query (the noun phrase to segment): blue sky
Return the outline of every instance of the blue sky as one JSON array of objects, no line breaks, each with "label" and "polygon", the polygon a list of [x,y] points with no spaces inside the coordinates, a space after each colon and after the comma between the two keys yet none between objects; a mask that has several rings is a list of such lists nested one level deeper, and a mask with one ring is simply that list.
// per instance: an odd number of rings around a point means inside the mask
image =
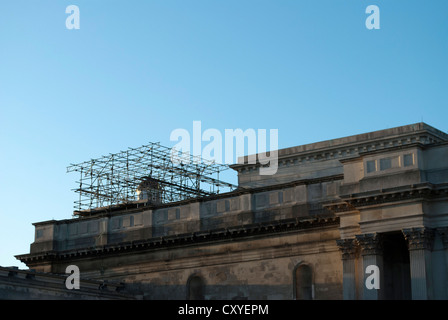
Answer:
[{"label": "blue sky", "polygon": [[[424,121],[444,132],[448,132],[448,0],[355,0],[211,0],[83,1],[79,0],[25,1],[0,1],[0,242],[0,265],[25,267],[13,255],[27,253],[34,238],[33,222],[72,218],[76,175],[65,173],[68,165],[151,142],[173,147],[169,134],[178,127],[192,131],[193,121],[201,121],[203,130],[213,127],[223,133],[225,129],[279,129],[278,145],[283,148]],[[74,4],[80,9],[80,30],[67,30],[65,7]],[[367,30],[365,8],[376,4],[380,10],[380,30]]]}]

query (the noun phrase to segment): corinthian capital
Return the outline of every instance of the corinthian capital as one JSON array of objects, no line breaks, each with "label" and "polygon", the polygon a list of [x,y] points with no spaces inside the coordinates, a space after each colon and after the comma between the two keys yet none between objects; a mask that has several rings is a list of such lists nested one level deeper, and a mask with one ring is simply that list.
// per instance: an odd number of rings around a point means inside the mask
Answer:
[{"label": "corinthian capital", "polygon": [[354,239],[340,239],[336,240],[336,242],[338,246],[342,253],[342,259],[352,259],[356,256],[357,248],[357,243],[356,239],[352,238]]},{"label": "corinthian capital", "polygon": [[420,228],[415,228],[403,229],[402,231],[406,240],[408,241],[409,250],[417,250],[421,249],[432,250],[433,241],[434,237],[434,230],[429,228],[419,227]]},{"label": "corinthian capital", "polygon": [[370,234],[366,234],[356,235],[356,238],[359,244],[362,249],[362,255],[381,255],[383,251],[383,247],[382,238],[380,234],[374,233],[368,233]]},{"label": "corinthian capital", "polygon": [[438,233],[441,237],[443,243],[444,249],[448,249],[448,227],[443,227],[441,228],[437,228],[437,231]]}]

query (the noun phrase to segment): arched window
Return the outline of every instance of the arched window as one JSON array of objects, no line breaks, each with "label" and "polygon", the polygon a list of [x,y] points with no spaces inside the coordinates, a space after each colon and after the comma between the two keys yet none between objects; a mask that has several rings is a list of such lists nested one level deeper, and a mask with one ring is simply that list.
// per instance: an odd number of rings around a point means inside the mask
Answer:
[{"label": "arched window", "polygon": [[310,266],[303,264],[298,266],[295,270],[295,298],[298,300],[313,300],[312,275],[312,270]]},{"label": "arched window", "polygon": [[187,299],[190,300],[204,300],[204,289],[205,287],[203,279],[200,276],[194,275],[189,278],[189,279],[187,283]]}]

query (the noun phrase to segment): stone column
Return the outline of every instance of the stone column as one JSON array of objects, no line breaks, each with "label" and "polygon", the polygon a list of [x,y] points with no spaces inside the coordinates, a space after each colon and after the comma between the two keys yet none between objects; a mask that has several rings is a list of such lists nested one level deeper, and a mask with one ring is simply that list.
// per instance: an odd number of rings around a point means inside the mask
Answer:
[{"label": "stone column", "polygon": [[444,227],[440,228],[437,228],[437,232],[440,236],[443,244],[444,252],[446,254],[444,254],[446,262],[447,268],[448,266],[448,227]]},{"label": "stone column", "polygon": [[412,300],[425,300],[433,298],[432,269],[431,262],[431,254],[434,235],[434,231],[431,229],[423,227],[419,228],[415,228],[405,229],[402,231],[408,243],[410,259],[411,284],[412,292]]},{"label": "stone column", "polygon": [[[445,267],[447,271],[448,269],[448,227],[443,227],[441,228],[437,228],[437,232],[439,235],[441,239],[443,244],[445,261]],[[445,297],[448,297],[448,280],[446,280],[445,285]]]},{"label": "stone column", "polygon": [[356,286],[355,267],[355,263],[357,248],[357,244],[356,239],[340,239],[336,241],[338,246],[342,253],[343,273],[343,300],[356,300]]},{"label": "stone column", "polygon": [[[362,250],[363,264],[363,273],[364,277],[363,286],[363,299],[368,300],[379,300],[383,298],[383,288],[384,284],[383,269],[383,252],[382,239],[380,234],[374,233],[356,235],[356,238]],[[380,274],[380,289],[368,289],[365,283],[367,278],[370,274],[365,273],[366,269],[369,265],[373,265],[378,267]]]}]

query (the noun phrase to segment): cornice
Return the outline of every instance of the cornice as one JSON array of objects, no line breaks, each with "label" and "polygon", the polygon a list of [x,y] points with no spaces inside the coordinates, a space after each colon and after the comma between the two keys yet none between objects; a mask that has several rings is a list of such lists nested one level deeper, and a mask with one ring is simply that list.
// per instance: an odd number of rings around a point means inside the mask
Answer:
[{"label": "cornice", "polygon": [[[45,289],[55,291],[62,290],[66,292],[65,282],[67,275],[44,272],[38,272],[34,270],[22,270],[17,268],[5,267],[0,267],[0,282],[15,287],[37,288],[41,290],[44,286]],[[125,283],[121,282],[96,280],[81,278],[80,283],[81,290],[74,290],[70,293],[76,295],[99,297],[109,299],[133,299],[136,297],[126,289]]]},{"label": "cornice", "polygon": [[366,151],[359,152],[357,156],[352,157],[343,159],[340,160],[341,163],[347,163],[357,161],[363,158],[363,157],[378,154],[383,153],[386,151],[390,152],[391,151],[403,150],[410,149],[418,148],[423,150],[432,146],[434,145],[432,144],[423,144],[419,142],[414,142],[414,143],[395,145],[393,145],[390,147],[378,149],[374,149]]},{"label": "cornice", "polygon": [[[338,145],[333,147],[329,146],[309,150],[305,150],[290,154],[281,155],[282,150],[278,150],[278,167],[295,166],[322,160],[338,160],[343,161],[350,159],[356,158],[362,155],[387,151],[408,147],[417,147],[434,146],[440,143],[446,142],[442,136],[447,134],[434,132],[426,129],[421,130],[385,137],[381,137],[373,139],[361,141],[356,141]],[[261,165],[257,160],[255,164],[248,163],[248,156],[244,156],[244,163],[240,163],[229,166],[240,173],[243,173],[257,170]]]},{"label": "cornice", "polygon": [[155,250],[163,248],[170,248],[227,241],[243,240],[253,237],[262,237],[272,235],[278,235],[297,231],[328,227],[339,226],[339,217],[330,216],[329,217],[299,218],[281,220],[255,224],[225,228],[175,235],[158,237],[142,240],[74,250],[62,251],[49,251],[40,253],[19,255],[14,256],[19,260],[25,263],[35,263],[40,262],[82,258],[103,255],[110,255],[140,251],[145,250]]},{"label": "cornice", "polygon": [[340,196],[341,200],[324,203],[323,206],[332,212],[336,213],[357,210],[363,207],[392,203],[403,201],[408,201],[422,199],[427,200],[431,200],[448,197],[448,184],[440,184],[436,185],[429,183],[420,183],[422,184],[411,185],[393,188],[376,190],[362,193]]}]

